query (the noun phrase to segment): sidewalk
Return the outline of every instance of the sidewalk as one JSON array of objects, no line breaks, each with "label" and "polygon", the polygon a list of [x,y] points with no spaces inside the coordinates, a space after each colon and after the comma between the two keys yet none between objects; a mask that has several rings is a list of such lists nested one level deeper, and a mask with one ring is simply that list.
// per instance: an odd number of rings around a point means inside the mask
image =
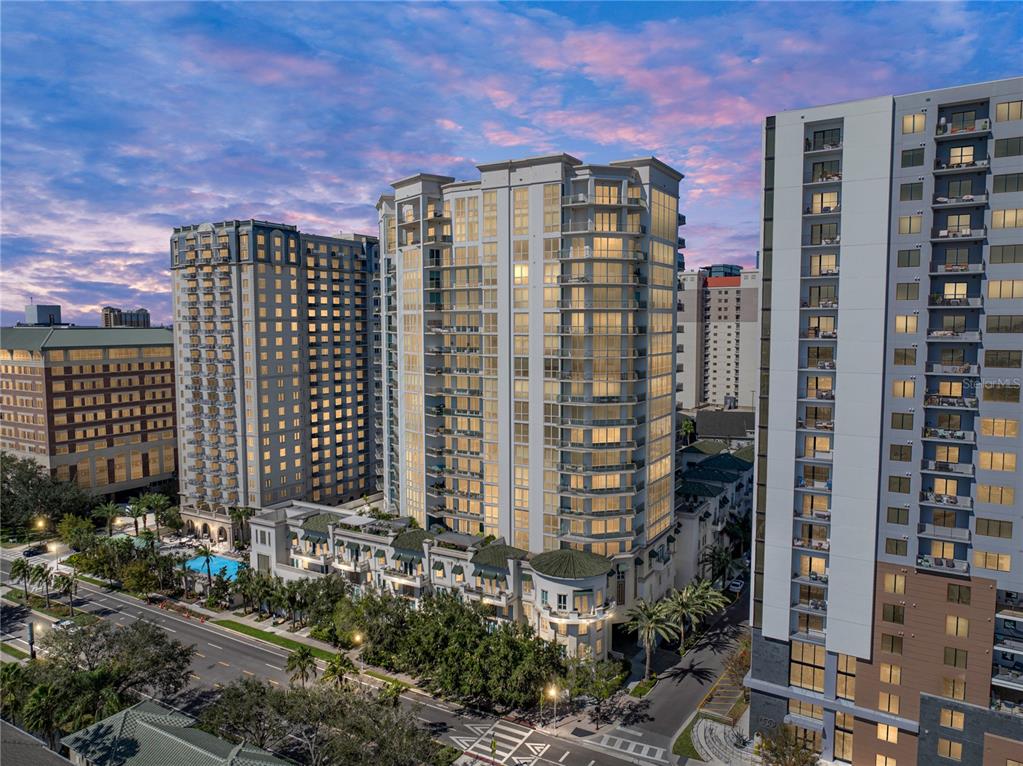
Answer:
[{"label": "sidewalk", "polygon": [[705,762],[714,766],[737,766],[741,765],[758,766],[763,762],[753,751],[753,741],[749,737],[749,711],[748,708],[735,728],[722,723],[705,718],[699,719],[692,729],[692,740],[695,747],[704,757]]}]

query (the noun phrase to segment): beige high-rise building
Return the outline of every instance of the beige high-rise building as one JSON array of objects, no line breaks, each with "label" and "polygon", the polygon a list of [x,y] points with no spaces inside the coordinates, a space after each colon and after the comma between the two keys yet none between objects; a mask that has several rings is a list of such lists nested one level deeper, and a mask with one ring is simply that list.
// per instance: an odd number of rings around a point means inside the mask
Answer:
[{"label": "beige high-rise building", "polygon": [[382,252],[384,337],[382,367],[391,396],[384,401],[385,497],[392,507],[425,527],[472,535],[493,535],[530,554],[568,547],[608,558],[613,564],[608,596],[620,606],[659,595],[669,586],[674,502],[675,318],[679,240],[678,185],[683,175],[653,157],[596,166],[563,154],[480,165],[480,179],[462,182],[446,176],[421,174],[394,182],[394,194],[379,201]]},{"label": "beige high-rise building", "polygon": [[346,501],[375,491],[372,325],[372,284],[376,274],[377,250],[375,237],[336,238],[302,233],[295,226],[250,220],[177,227],[171,239],[171,263],[174,285],[175,346],[179,365],[178,392],[180,404],[180,487],[182,515],[189,527],[218,541],[233,541],[231,507],[259,508],[286,500]]},{"label": "beige high-rise building", "polygon": [[679,373],[677,403],[683,410],[692,410],[701,405],[753,408],[759,362],[759,303],[760,273],[756,270],[746,270],[734,265],[718,265],[680,274],[678,321]]}]

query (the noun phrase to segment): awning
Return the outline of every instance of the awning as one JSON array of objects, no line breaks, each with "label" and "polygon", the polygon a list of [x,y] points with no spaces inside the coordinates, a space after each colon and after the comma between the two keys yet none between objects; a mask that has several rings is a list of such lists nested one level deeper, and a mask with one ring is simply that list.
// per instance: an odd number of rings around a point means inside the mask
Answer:
[{"label": "awning", "polygon": [[533,579],[531,574],[527,573],[523,573],[521,577],[521,579],[523,583],[527,582],[531,583]]},{"label": "awning", "polygon": [[444,563],[440,561],[434,561],[433,564],[433,569],[436,570],[443,571],[444,569]]},{"label": "awning", "polygon": [[348,548],[353,551],[358,551],[359,549],[359,544],[355,542],[348,542],[346,546]]},{"label": "awning", "polygon": [[392,559],[395,560],[405,562],[410,562],[413,560],[413,556],[411,554],[402,552],[396,552],[392,555]]},{"label": "awning", "polygon": [[505,575],[494,572],[484,571],[480,571],[476,574],[483,579],[490,580],[505,580]]},{"label": "awning", "polygon": [[361,551],[367,553],[371,551],[371,550],[370,546],[364,544],[361,548]]},{"label": "awning", "polygon": [[669,535],[667,538],[667,542],[670,543],[675,543],[676,539],[673,535]]},{"label": "awning", "polygon": [[386,554],[384,550],[382,549],[377,549],[376,553],[375,554],[376,558],[386,558]]},{"label": "awning", "polygon": [[454,565],[451,570],[452,574],[456,575],[460,575],[464,574],[463,566],[459,565]]}]

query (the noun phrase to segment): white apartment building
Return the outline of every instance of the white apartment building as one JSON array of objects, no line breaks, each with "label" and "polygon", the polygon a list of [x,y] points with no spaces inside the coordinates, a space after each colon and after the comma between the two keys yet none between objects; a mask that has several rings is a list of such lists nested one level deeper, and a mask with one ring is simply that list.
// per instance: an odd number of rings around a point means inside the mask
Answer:
[{"label": "white apartment building", "polygon": [[691,411],[702,405],[753,407],[759,363],[759,304],[760,272],[732,265],[717,265],[679,274],[678,313],[678,345],[679,365],[677,403],[682,410]]},{"label": "white apartment building", "polygon": [[388,509],[416,519],[423,529],[501,538],[531,555],[573,548],[611,561],[610,600],[624,608],[639,598],[658,598],[672,583],[668,535],[673,526],[676,267],[679,247],[678,185],[682,175],[653,157],[594,166],[565,154],[480,165],[477,181],[422,174],[394,182],[394,193],[378,201],[382,250],[383,375],[389,395],[383,400],[384,496]]}]

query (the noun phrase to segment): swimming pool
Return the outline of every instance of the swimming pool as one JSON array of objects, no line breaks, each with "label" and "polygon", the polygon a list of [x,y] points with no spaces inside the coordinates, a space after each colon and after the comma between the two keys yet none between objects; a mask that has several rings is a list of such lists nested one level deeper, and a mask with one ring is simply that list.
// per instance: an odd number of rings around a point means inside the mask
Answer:
[{"label": "swimming pool", "polygon": [[[210,571],[215,577],[218,573],[222,573],[226,580],[231,581],[235,578],[239,569],[247,567],[243,562],[216,555],[210,556]],[[185,566],[191,570],[206,575],[206,561],[204,557],[199,556],[186,561]]]}]

